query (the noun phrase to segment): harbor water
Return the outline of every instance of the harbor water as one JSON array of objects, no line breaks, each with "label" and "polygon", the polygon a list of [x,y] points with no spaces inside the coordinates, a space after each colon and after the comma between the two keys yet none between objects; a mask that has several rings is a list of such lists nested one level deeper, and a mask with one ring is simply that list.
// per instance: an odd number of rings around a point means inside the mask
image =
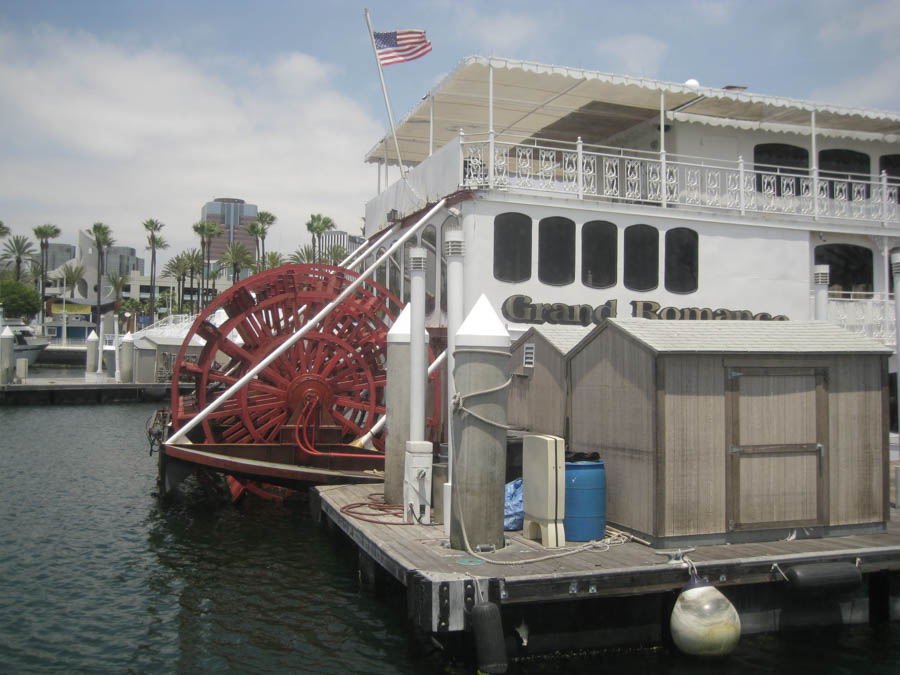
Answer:
[{"label": "harbor water", "polygon": [[[199,487],[190,487],[169,505],[161,508],[155,496],[156,459],[149,457],[144,425],[155,409],[155,404],[0,408],[0,667],[2,673],[56,672],[165,673],[172,672],[469,673],[472,666],[449,659],[430,643],[409,638],[402,597],[378,597],[358,587],[356,551],[312,523],[304,498],[283,506],[255,502],[238,507],[208,502]],[[866,626],[775,636],[747,636],[727,661],[699,663],[662,649],[627,650],[523,660],[510,665],[513,673],[649,672],[654,673],[760,673],[764,672],[895,673],[900,669],[900,624],[872,628]]]}]

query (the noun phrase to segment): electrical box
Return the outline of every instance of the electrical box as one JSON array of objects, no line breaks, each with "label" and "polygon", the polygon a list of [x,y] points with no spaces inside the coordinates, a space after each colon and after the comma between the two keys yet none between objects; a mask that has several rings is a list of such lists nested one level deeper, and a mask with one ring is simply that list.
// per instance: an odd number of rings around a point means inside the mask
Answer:
[{"label": "electrical box", "polygon": [[546,435],[526,435],[523,441],[523,490],[524,516],[523,535],[530,539],[540,539],[545,547],[553,548],[565,546],[565,535],[563,521],[565,514],[565,444],[562,438]]}]

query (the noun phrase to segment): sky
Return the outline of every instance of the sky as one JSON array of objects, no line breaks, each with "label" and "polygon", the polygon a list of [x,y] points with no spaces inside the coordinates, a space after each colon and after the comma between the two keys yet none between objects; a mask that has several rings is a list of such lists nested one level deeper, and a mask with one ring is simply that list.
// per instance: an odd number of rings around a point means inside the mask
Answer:
[{"label": "sky", "polygon": [[31,235],[34,226],[50,222],[61,228],[60,243],[77,244],[77,232],[100,220],[110,226],[117,245],[130,246],[149,259],[142,222],[151,217],[166,223],[162,233],[170,246],[161,259],[200,243],[191,229],[205,203],[217,197],[238,197],[276,215],[265,248],[287,254],[309,241],[304,224],[314,212],[329,215],[343,231],[359,234],[366,201],[377,192],[377,170],[362,159],[389,128],[363,9],[368,7],[376,31],[425,28],[434,50],[419,60],[384,68],[394,119],[400,119],[466,55],[490,55],[679,82],[693,78],[705,86],[746,85],[751,92],[900,112],[900,3],[896,0],[638,0],[530,1],[421,0],[308,2],[304,0],[0,0],[0,219],[16,234]]}]

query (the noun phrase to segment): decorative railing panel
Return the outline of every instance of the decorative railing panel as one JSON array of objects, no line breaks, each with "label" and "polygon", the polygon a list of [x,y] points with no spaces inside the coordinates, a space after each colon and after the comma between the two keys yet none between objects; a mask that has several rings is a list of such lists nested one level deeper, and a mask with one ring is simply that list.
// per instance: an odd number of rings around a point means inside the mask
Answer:
[{"label": "decorative railing panel", "polygon": [[885,177],[870,179],[859,177],[834,178],[817,176],[811,171],[758,166],[740,161],[730,162],[627,150],[535,142],[524,144],[497,142],[493,143],[493,172],[486,161],[490,154],[491,142],[466,140],[463,146],[463,187],[493,187],[499,189],[535,191],[573,195],[580,198],[743,213],[782,214],[800,217],[900,224],[899,186]]},{"label": "decorative railing panel", "polygon": [[892,348],[896,348],[896,320],[894,298],[883,293],[870,293],[858,298],[851,297],[829,298],[827,308],[827,321],[837,324],[856,334],[875,339]]}]

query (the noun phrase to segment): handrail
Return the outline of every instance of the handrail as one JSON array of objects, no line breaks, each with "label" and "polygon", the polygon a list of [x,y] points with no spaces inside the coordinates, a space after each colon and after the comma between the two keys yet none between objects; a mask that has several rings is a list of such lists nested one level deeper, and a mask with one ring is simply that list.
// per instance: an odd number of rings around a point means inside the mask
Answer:
[{"label": "handrail", "polygon": [[327,305],[297,331],[249,371],[192,419],[173,434],[165,443],[169,444],[178,442],[191,430],[228,400],[260,372],[285,351],[298,341],[373,274],[382,263],[425,225],[437,211],[441,209],[447,201],[444,197],[433,207],[413,226],[393,244],[389,249]]}]

